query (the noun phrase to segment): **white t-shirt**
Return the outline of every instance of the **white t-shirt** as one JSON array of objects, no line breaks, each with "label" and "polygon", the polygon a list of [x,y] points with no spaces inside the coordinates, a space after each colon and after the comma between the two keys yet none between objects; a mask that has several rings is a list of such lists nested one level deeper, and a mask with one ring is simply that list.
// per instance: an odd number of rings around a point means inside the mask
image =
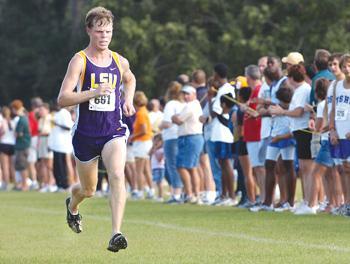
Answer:
[{"label": "white t-shirt", "polygon": [[2,125],[5,133],[3,135],[0,140],[0,143],[4,144],[15,145],[16,140],[15,133],[15,129],[17,125],[19,118],[19,116],[17,116],[12,119],[11,118],[10,125],[12,127],[10,127],[5,119],[2,119]]},{"label": "white t-shirt", "polygon": [[184,122],[179,126],[178,131],[178,136],[184,136],[191,135],[202,134],[203,128],[203,124],[199,121],[199,117],[203,114],[201,106],[198,100],[196,99],[192,101],[187,103],[186,103],[184,108],[183,109],[179,114],[179,116],[180,120]]},{"label": "white t-shirt", "polygon": [[[322,118],[323,120],[323,114],[325,106],[325,102],[327,101],[324,100],[320,102],[319,102],[317,106],[316,118]],[[322,133],[321,138],[321,140],[328,140],[328,132],[324,132],[326,133]]]},{"label": "white t-shirt", "polygon": [[[171,121],[172,116],[181,112],[185,105],[185,104],[179,101],[175,100],[172,100],[166,103],[164,110],[163,121],[169,122],[172,123],[172,119]],[[162,130],[162,136],[164,141],[166,140],[177,139],[178,137],[178,127],[176,124],[172,124],[169,128],[166,128]]]},{"label": "white t-shirt", "polygon": [[[204,124],[203,127],[203,133],[205,141],[211,140],[210,139],[212,133],[213,125],[213,120],[211,120],[210,118],[210,121]],[[207,117],[211,116],[210,115],[209,102],[207,102],[204,107],[203,110],[203,115]]]},{"label": "white t-shirt", "polygon": [[158,132],[159,130],[159,126],[163,119],[163,112],[159,111],[156,112],[150,111],[149,114],[150,121],[152,128],[153,131]]},{"label": "white t-shirt", "polygon": [[337,84],[336,88],[335,121],[335,126],[340,140],[341,139],[346,139],[346,134],[350,132],[350,89],[345,89],[344,86],[344,81],[339,81]]},{"label": "white t-shirt", "polygon": [[272,125],[271,136],[274,137],[279,135],[283,135],[291,132],[290,125],[290,118],[286,116],[276,116],[272,118]]},{"label": "white t-shirt", "polygon": [[[289,110],[291,111],[297,108],[303,108],[303,110],[305,106],[310,100],[311,87],[308,83],[304,82],[304,83],[294,90],[294,92],[291,103],[290,102]],[[305,129],[308,128],[310,114],[311,113],[304,111],[303,115],[299,117],[290,117],[291,123],[291,130],[294,131],[301,129]]]},{"label": "white t-shirt", "polygon": [[53,120],[53,122],[59,125],[70,128],[70,130],[66,130],[56,125],[52,129],[48,139],[48,144],[50,149],[56,152],[65,153],[72,153],[73,149],[72,142],[71,128],[73,127],[74,123],[72,119],[71,115],[69,111],[63,108],[58,111],[58,112],[54,113]]},{"label": "white t-shirt", "polygon": [[[214,142],[218,142],[233,143],[234,140],[233,135],[229,128],[221,123],[216,116],[213,120],[212,129],[210,140]],[[234,88],[228,83],[225,83],[224,85],[219,88],[212,107],[213,111],[218,114],[222,114],[222,110],[220,100],[221,96],[225,94],[230,93],[232,94],[233,98],[235,98]]]},{"label": "white t-shirt", "polygon": [[[157,149],[153,155],[151,157],[151,166],[152,170],[155,169],[164,169],[165,167],[164,155],[164,151],[162,147],[158,149]],[[159,161],[158,162],[157,156],[163,156],[163,158]]]},{"label": "white t-shirt", "polygon": [[329,119],[332,108],[332,104],[333,92],[334,85],[336,84],[336,80],[335,80],[331,82],[328,88],[327,93],[327,103],[328,117],[328,121]]},{"label": "white t-shirt", "polygon": [[281,85],[285,80],[286,82],[287,77],[285,76],[283,76],[283,77],[273,84],[271,86],[271,102],[277,104],[279,103],[279,101],[276,97],[276,93],[279,89]]},{"label": "white t-shirt", "polygon": [[[271,129],[272,123],[271,117],[265,116],[267,117],[262,117],[261,126],[261,139],[263,139],[269,137],[271,133]],[[258,95],[258,98],[262,98],[266,100],[267,99],[271,99],[270,94],[270,89],[269,85],[265,82],[263,82]]]}]

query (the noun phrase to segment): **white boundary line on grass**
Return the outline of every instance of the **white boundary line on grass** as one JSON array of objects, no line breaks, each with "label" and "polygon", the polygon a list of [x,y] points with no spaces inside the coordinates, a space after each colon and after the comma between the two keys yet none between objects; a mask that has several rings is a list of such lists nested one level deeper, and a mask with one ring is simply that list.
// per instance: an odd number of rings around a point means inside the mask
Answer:
[{"label": "white boundary line on grass", "polygon": [[[124,223],[129,224],[129,223],[150,226],[172,230],[187,233],[199,234],[209,236],[216,236],[230,238],[241,239],[261,243],[279,245],[286,245],[295,246],[308,249],[313,249],[333,251],[344,253],[350,253],[350,248],[345,247],[341,247],[331,244],[327,245],[323,244],[314,244],[301,241],[289,241],[253,236],[242,233],[224,232],[217,232],[204,229],[196,228],[184,227],[173,224],[168,224],[160,222],[140,220],[125,220]],[[51,215],[61,215],[65,213],[49,210],[31,207],[26,207],[14,206],[14,207],[24,211],[41,213]],[[97,220],[111,221],[110,217],[87,214],[85,214],[86,217]],[[11,206],[1,205],[2,208],[6,207],[10,208]]]}]

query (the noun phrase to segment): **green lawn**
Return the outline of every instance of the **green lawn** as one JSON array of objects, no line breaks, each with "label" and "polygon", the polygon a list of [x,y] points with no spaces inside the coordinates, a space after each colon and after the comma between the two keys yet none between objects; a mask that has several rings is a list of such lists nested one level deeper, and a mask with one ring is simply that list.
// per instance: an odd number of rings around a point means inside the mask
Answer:
[{"label": "green lawn", "polygon": [[107,244],[110,237],[110,221],[108,204],[105,198],[96,198],[88,200],[80,207],[83,216],[84,230],[82,234],[75,234],[66,226],[65,217],[64,194],[44,194],[32,192],[25,193],[13,192],[1,192],[0,197],[0,263],[142,263],[177,263],[212,263],[216,264],[227,263],[350,263],[350,219],[322,214],[315,216],[295,216],[290,213],[249,213],[244,209],[187,205],[167,205],[146,201],[131,201],[127,203],[123,232],[127,235],[129,243],[128,250],[112,253],[106,250]]}]

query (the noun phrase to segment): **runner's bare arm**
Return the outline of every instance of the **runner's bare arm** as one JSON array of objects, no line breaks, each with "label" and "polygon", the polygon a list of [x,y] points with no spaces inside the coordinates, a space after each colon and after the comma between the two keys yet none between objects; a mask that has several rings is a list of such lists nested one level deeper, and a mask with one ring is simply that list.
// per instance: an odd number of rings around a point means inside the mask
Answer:
[{"label": "runner's bare arm", "polygon": [[68,66],[67,71],[61,86],[57,101],[60,106],[63,107],[79,104],[83,102],[87,101],[95,97],[106,94],[109,94],[111,89],[104,84],[99,86],[99,88],[90,91],[74,92],[74,90],[78,83],[81,73],[83,65],[83,60],[80,56],[76,54],[71,60]]},{"label": "runner's bare arm", "polygon": [[123,71],[122,81],[123,81],[124,86],[125,102],[123,106],[123,111],[126,116],[130,116],[134,114],[135,110],[133,106],[133,99],[136,87],[136,79],[134,75],[130,69],[129,63],[127,59],[121,56],[120,55],[120,60]]}]

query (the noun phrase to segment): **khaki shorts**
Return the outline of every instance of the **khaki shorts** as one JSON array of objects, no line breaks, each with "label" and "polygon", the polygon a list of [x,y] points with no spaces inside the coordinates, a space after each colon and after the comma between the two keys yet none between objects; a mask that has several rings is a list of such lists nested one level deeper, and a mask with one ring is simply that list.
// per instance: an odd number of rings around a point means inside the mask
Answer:
[{"label": "khaki shorts", "polygon": [[15,170],[18,171],[22,171],[28,168],[29,163],[28,161],[28,157],[29,153],[28,149],[24,149],[26,150],[15,150]]}]

